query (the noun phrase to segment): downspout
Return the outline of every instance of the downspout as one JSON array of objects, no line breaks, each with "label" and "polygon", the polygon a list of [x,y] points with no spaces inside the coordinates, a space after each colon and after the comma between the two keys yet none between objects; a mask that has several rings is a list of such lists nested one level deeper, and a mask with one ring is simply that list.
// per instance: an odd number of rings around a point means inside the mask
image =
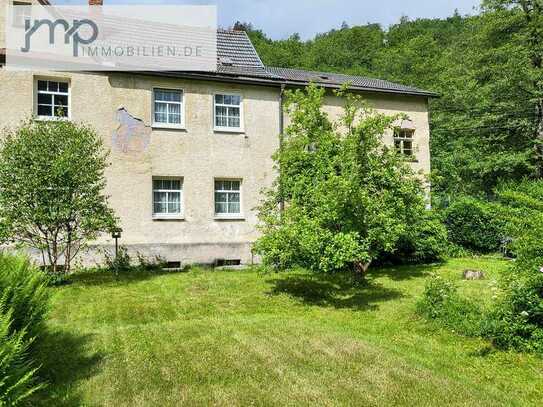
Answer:
[{"label": "downspout", "polygon": [[[284,98],[285,84],[281,84],[280,92],[279,105],[279,151],[282,152],[284,137]],[[280,209],[281,214],[284,212],[285,204],[283,193],[282,180],[281,169],[281,165],[279,161],[279,195],[280,203],[279,201]]]}]

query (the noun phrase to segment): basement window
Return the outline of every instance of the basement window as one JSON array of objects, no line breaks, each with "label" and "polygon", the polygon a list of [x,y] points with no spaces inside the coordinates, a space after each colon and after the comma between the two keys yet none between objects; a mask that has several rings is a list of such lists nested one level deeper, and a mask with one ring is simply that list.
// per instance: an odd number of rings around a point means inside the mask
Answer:
[{"label": "basement window", "polygon": [[241,265],[241,260],[239,259],[218,259],[215,261],[215,265],[216,267],[233,266],[237,266]]}]

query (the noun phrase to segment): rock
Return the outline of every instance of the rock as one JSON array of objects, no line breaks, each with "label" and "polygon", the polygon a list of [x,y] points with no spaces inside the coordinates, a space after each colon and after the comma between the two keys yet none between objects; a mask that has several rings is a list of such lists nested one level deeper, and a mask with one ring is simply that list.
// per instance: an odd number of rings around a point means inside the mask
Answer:
[{"label": "rock", "polygon": [[481,280],[485,278],[485,274],[483,272],[475,270],[468,270],[470,269],[463,271],[463,278],[466,280]]}]

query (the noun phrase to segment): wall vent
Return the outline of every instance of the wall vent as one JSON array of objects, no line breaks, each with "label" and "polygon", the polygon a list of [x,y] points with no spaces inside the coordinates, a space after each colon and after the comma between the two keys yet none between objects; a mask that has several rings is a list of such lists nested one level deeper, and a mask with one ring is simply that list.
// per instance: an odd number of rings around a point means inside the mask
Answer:
[{"label": "wall vent", "polygon": [[239,259],[216,259],[215,261],[215,265],[216,267],[233,266],[237,266],[241,265],[241,260]]}]

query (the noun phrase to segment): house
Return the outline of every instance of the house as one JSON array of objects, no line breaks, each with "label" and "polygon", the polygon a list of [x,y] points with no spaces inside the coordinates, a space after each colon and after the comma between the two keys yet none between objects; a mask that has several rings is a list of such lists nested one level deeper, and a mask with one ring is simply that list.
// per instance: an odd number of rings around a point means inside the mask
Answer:
[{"label": "house", "polygon": [[[53,116],[60,105],[69,120],[89,123],[102,135],[106,146],[111,150],[111,164],[107,172],[107,191],[112,206],[121,220],[123,232],[120,243],[133,252],[162,256],[170,262],[211,263],[221,259],[249,264],[255,260],[250,249],[258,235],[256,206],[260,203],[262,188],[270,187],[276,175],[271,157],[279,145],[279,138],[285,118],[282,109],[282,90],[302,87],[314,82],[328,89],[325,110],[333,116],[340,114],[342,101],[330,92],[349,81],[352,91],[359,93],[378,111],[389,114],[406,113],[411,120],[397,132],[386,135],[385,142],[396,147],[401,153],[416,157],[411,164],[415,170],[428,175],[430,168],[428,101],[434,94],[415,88],[377,79],[264,66],[245,32],[218,30],[218,66],[216,72],[95,72],[29,72],[0,70],[0,123],[2,127],[14,125],[30,115],[45,118]],[[113,240],[105,235],[95,247],[111,247]],[[1,14],[5,14],[7,0],[1,0]]]}]

